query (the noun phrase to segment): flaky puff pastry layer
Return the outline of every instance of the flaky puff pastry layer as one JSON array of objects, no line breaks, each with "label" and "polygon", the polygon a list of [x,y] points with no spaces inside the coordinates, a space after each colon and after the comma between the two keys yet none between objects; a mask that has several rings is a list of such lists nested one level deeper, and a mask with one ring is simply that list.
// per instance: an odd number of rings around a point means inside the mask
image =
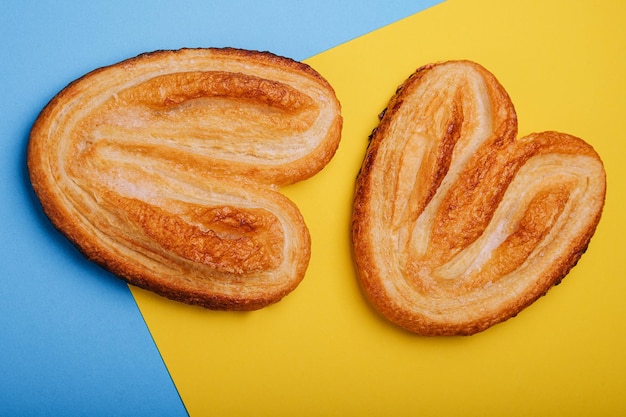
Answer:
[{"label": "flaky puff pastry layer", "polygon": [[604,203],[606,183],[603,164],[592,147],[580,139],[564,133],[544,132],[517,139],[517,117],[509,96],[493,75],[475,62],[453,61],[425,66],[417,70],[396,92],[374,132],[357,180],[353,214],[353,245],[358,274],[365,294],[378,311],[390,321],[412,332],[423,335],[471,335],[514,316],[561,281],[585,251],[599,221]]},{"label": "flaky puff pastry layer", "polygon": [[329,83],[308,65],[265,52],[210,48],[152,52],[92,72],[67,86],[45,107],[32,128],[28,151],[28,166],[32,184],[47,216],[88,258],[133,284],[169,298],[214,309],[254,310],[275,302],[293,290],[303,280],[310,256],[310,235],[297,207],[279,192],[279,186],[303,180],[317,173],[330,161],[338,146],[342,124],[340,105]]}]

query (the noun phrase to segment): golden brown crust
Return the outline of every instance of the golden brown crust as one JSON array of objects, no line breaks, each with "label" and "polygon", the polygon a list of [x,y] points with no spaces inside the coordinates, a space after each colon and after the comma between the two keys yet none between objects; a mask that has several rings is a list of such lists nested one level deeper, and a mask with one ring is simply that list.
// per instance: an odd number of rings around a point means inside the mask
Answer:
[{"label": "golden brown crust", "polygon": [[476,63],[465,61],[451,61],[421,67],[398,89],[372,136],[356,185],[352,225],[354,254],[360,280],[366,296],[382,315],[403,328],[421,335],[470,335],[514,316],[563,279],[585,251],[599,221],[604,203],[606,180],[602,161],[589,144],[570,135],[554,132],[537,133],[517,140],[517,116],[508,95],[492,74]]},{"label": "golden brown crust", "polygon": [[68,85],[45,107],[32,128],[28,151],[28,166],[32,184],[48,217],[87,257],[131,283],[176,300],[215,309],[240,310],[257,309],[277,301],[294,289],[303,278],[310,258],[310,236],[297,207],[278,191],[278,186],[296,182],[314,175],[330,161],[338,146],[342,124],[340,106],[330,85],[308,65],[265,52],[209,48],[147,53],[92,72]]}]

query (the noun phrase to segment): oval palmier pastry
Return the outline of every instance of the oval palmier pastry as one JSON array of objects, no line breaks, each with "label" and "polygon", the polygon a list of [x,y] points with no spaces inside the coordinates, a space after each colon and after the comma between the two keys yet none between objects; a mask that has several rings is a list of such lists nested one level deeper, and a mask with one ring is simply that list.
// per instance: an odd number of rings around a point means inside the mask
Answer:
[{"label": "oval palmier pastry", "polygon": [[68,85],[44,109],[32,128],[28,151],[28,166],[33,187],[52,223],[77,246],[84,255],[130,283],[178,301],[214,309],[253,310],[274,303],[294,289],[303,278],[310,258],[310,236],[297,206],[278,192],[278,186],[297,182],[315,174],[329,162],[338,146],[342,124],[339,103],[330,84],[308,65],[268,53],[225,48],[151,52],[90,73]]},{"label": "oval palmier pastry", "polygon": [[425,66],[417,70],[396,92],[374,132],[357,180],[352,225],[354,253],[360,281],[367,297],[379,312],[392,322],[412,332],[423,335],[471,335],[514,316],[562,280],[586,249],[601,215],[605,194],[605,174],[601,160],[589,144],[570,135],[554,132],[537,133],[518,139],[516,113],[508,95],[493,75],[474,62],[453,61]]}]

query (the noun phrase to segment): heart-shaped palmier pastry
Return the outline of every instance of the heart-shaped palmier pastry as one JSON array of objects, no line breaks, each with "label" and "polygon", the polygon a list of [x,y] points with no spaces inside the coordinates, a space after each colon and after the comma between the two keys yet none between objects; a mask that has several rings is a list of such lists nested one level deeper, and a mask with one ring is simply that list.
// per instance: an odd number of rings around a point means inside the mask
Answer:
[{"label": "heart-shaped palmier pastry", "polygon": [[374,132],[357,180],[353,214],[353,240],[355,259],[362,288],[373,305],[390,321],[412,332],[424,335],[470,335],[514,316],[561,281],[585,251],[599,221],[604,203],[606,185],[603,164],[593,148],[582,140],[564,133],[544,132],[517,139],[517,121],[514,108],[506,92],[493,75],[475,62],[453,61],[425,66],[417,70],[396,92]]},{"label": "heart-shaped palmier pastry", "polygon": [[308,65],[265,52],[211,48],[151,52],[92,72],[67,86],[45,107],[32,128],[28,151],[28,166],[32,184],[47,216],[88,258],[135,285],[176,300],[215,309],[254,310],[280,300],[302,281],[310,258],[310,236],[298,208],[278,191],[278,186],[296,182],[314,175],[328,163],[338,147],[342,123],[339,103],[330,84]]}]

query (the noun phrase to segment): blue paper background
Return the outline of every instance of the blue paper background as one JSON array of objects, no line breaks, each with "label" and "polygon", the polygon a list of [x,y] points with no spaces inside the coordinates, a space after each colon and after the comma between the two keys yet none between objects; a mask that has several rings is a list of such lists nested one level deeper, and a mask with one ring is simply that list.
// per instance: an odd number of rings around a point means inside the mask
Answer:
[{"label": "blue paper background", "polygon": [[265,50],[301,60],[438,3],[434,0],[406,1],[371,0],[269,1],[111,1],[101,2],[5,0],[0,7],[0,184],[0,373],[0,415],[95,415],[118,416],[128,415],[179,416],[186,412],[132,296],[126,284],[87,261],[54,229],[45,217],[30,186],[25,161],[29,130],[39,111],[66,84],[94,68],[114,63],[146,51],[187,47],[227,46]]}]

